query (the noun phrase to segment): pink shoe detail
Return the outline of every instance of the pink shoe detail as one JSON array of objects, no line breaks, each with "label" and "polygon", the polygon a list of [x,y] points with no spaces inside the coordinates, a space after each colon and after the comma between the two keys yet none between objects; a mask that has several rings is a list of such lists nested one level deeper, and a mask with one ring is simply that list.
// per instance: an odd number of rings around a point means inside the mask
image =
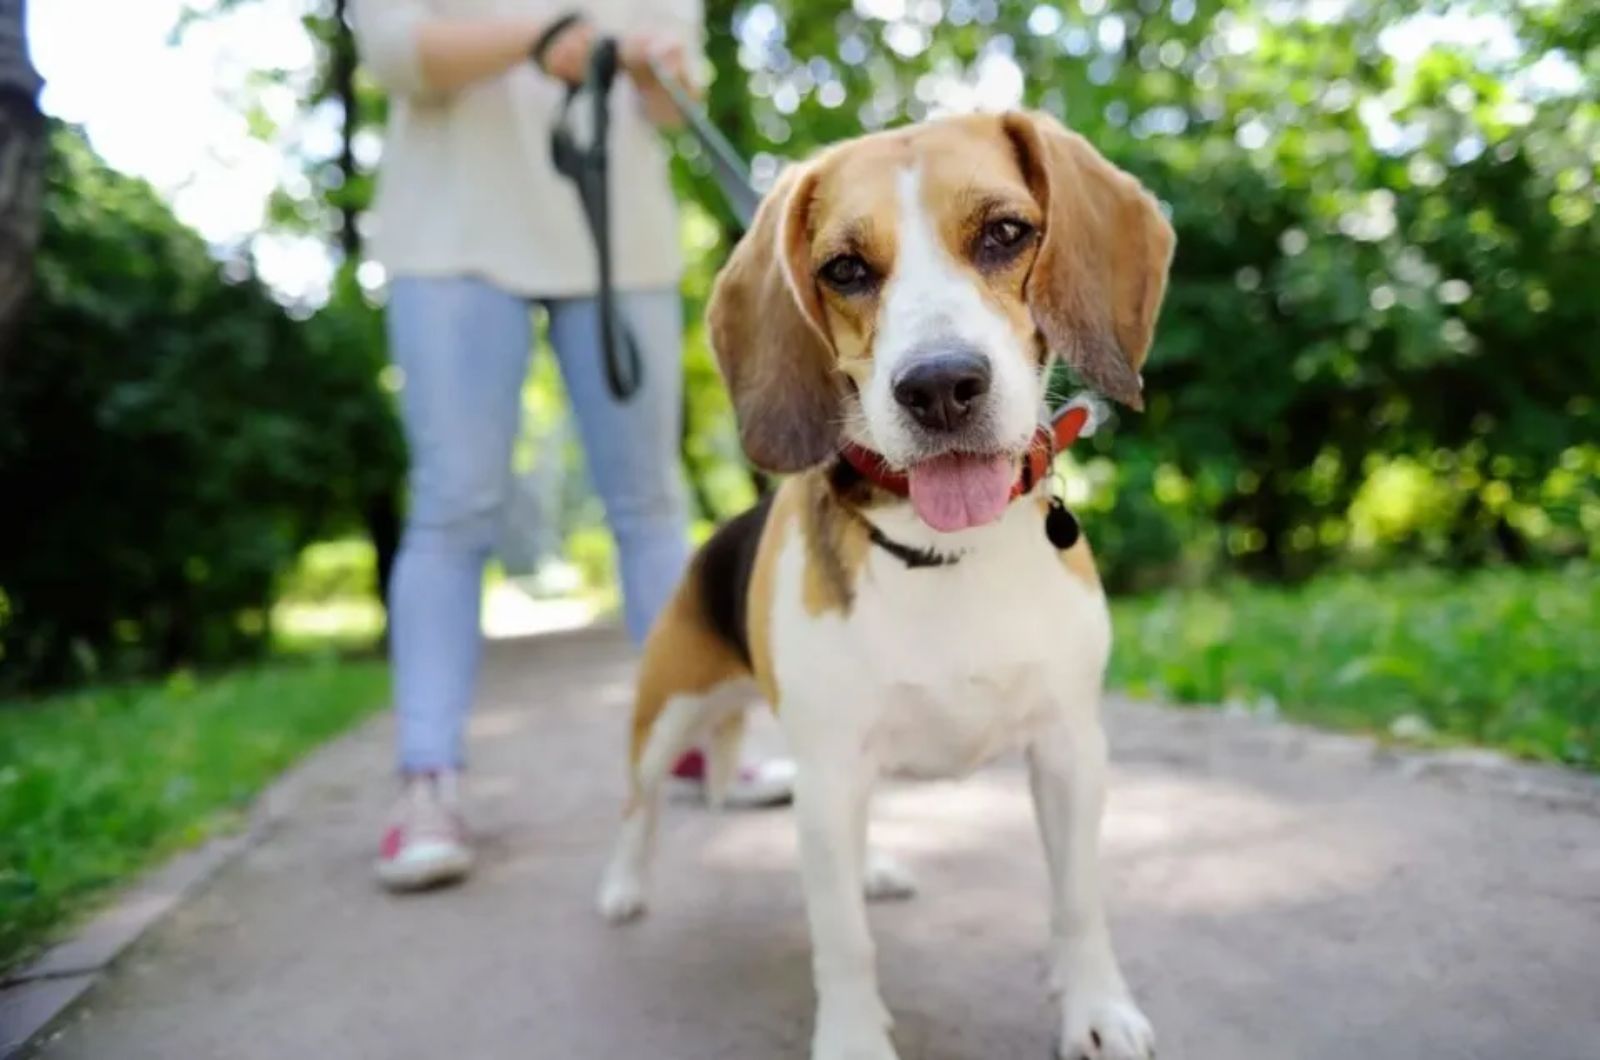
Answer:
[{"label": "pink shoe detail", "polygon": [[393,825],[386,830],[380,844],[380,859],[391,860],[398,856],[403,846],[403,829],[398,825]]},{"label": "pink shoe detail", "polygon": [[[742,766],[729,783],[720,805],[733,809],[748,809],[778,806],[791,802],[793,797],[794,767],[790,759],[774,758]],[[707,788],[707,761],[703,751],[693,750],[683,755],[671,771],[671,784],[684,796],[698,800],[708,800],[710,794]]]},{"label": "pink shoe detail", "polygon": [[703,782],[706,778],[707,766],[706,758],[703,752],[697,749],[684,753],[673,768],[671,776],[683,780]]},{"label": "pink shoe detail", "polygon": [[467,875],[473,865],[473,855],[458,808],[457,779],[453,773],[409,777],[393,814],[393,821],[383,833],[374,870],[380,882],[391,890],[416,890],[457,881]]}]

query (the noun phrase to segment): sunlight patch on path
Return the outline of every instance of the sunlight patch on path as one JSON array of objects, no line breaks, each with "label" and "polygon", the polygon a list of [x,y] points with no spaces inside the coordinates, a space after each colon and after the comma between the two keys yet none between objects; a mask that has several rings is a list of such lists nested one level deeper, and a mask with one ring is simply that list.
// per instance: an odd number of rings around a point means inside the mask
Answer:
[{"label": "sunlight patch on path", "polygon": [[486,588],[482,619],[485,636],[491,639],[509,639],[577,629],[593,624],[599,615],[599,608],[593,601],[577,598],[543,599],[532,597],[512,583],[500,583]]}]

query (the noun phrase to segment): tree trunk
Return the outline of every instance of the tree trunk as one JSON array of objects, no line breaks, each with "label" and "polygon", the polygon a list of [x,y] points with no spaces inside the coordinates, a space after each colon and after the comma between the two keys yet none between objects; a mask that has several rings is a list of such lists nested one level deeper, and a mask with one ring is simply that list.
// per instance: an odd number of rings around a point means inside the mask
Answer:
[{"label": "tree trunk", "polygon": [[[358,268],[363,244],[357,224],[360,206],[352,191],[358,174],[353,142],[360,125],[359,103],[355,83],[358,55],[348,15],[348,0],[335,0],[333,33],[330,44],[328,89],[341,105],[342,113],[340,147],[336,163],[342,179],[339,192],[334,198],[340,216],[339,243],[346,269]],[[401,538],[402,508],[399,483],[395,482],[378,491],[363,506],[363,520],[366,532],[375,554],[379,594],[387,614],[391,577]]]},{"label": "tree trunk", "polygon": [[31,285],[34,253],[39,234],[45,140],[45,124],[36,104],[41,81],[29,58],[25,37],[24,0],[0,0],[0,370],[4,367],[8,336],[19,315]]},{"label": "tree trunk", "polygon": [[347,16],[348,0],[335,0],[335,30],[331,44],[330,69],[331,90],[343,109],[340,148],[337,165],[343,181],[337,200],[340,218],[340,245],[348,268],[358,264],[361,251],[360,233],[357,228],[358,208],[352,191],[356,175],[353,141],[359,126],[359,113],[355,82],[357,54],[353,33]]}]

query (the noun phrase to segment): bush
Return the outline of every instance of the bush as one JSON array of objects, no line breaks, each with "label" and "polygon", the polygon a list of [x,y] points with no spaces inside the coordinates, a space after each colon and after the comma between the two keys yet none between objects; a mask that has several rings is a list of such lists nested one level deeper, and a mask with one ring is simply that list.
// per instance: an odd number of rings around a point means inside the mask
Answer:
[{"label": "bush", "polygon": [[[1093,5],[951,0],[938,24],[921,22],[920,6],[823,2],[751,6],[731,0],[708,0],[706,40],[717,71],[708,95],[712,116],[759,172],[865,128],[889,126],[1002,89],[1014,62],[1024,103],[1054,112],[1140,178],[1166,203],[1179,238],[1167,299],[1147,369],[1148,412],[1124,417],[1112,436],[1081,447],[1090,464],[1116,462],[1093,482],[1085,521],[1112,584],[1135,587],[1229,568],[1290,580],[1349,562],[1547,563],[1600,554],[1600,490],[1593,485],[1600,412],[1594,293],[1600,286],[1600,169],[1593,148],[1600,125],[1600,6],[1568,0],[1531,4],[1369,2],[1337,5],[1111,0]],[[1437,32],[1444,26],[1491,11],[1496,31],[1480,45]],[[732,233],[691,261],[690,292],[702,291]],[[679,175],[706,195],[705,158],[692,154]],[[1402,56],[1401,36],[1420,46]]]},{"label": "bush", "polygon": [[0,488],[11,517],[0,521],[0,686],[40,686],[86,677],[156,671],[182,662],[213,663],[255,654],[267,643],[268,610],[276,580],[306,543],[354,524],[368,498],[400,472],[401,450],[388,401],[375,384],[381,347],[373,339],[374,315],[351,310],[348,296],[309,322],[294,321],[239,261],[219,267],[200,238],[177,221],[149,186],[105,167],[73,129],[53,129],[36,290],[0,383]]},{"label": "bush", "polygon": [[1438,743],[1485,743],[1521,756],[1600,769],[1600,658],[1593,649],[1600,612],[1600,567],[1579,563],[1554,572],[1496,568],[1460,575],[1427,570],[1396,571],[1376,577],[1328,576],[1292,589],[1260,587],[1236,580],[1209,590],[1129,599],[1113,604],[1116,632],[1111,682],[1136,694],[1207,704],[1231,702],[1322,724]]}]

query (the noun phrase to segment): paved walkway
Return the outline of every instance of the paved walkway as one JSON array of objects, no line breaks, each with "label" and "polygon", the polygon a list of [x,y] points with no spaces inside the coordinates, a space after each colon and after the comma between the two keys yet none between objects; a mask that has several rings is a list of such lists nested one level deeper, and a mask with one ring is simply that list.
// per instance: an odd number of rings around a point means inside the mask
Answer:
[{"label": "paved walkway", "polygon": [[[309,764],[288,818],[130,952],[40,1054],[50,1060],[412,1060],[784,1060],[804,1057],[810,1004],[807,946],[787,813],[716,817],[682,806],[666,817],[653,915],[632,929],[606,929],[591,912],[590,896],[624,788],[619,759],[631,666],[612,635],[588,634],[496,645],[474,734],[477,822],[488,837],[484,869],[462,890],[406,899],[384,898],[369,885],[366,856],[390,789],[386,721],[332,746]],[[1600,816],[1594,803],[1560,807],[1485,784],[1421,775],[1357,742],[1219,716],[1114,706],[1115,771],[1106,841],[1114,916],[1127,971],[1160,1032],[1163,1059],[1214,1060],[1591,1060],[1600,1055]],[[922,896],[872,913],[903,1060],[1042,1060],[1053,1024],[1042,987],[1043,873],[1020,769],[1005,763],[959,785],[896,789],[882,801],[884,838],[920,873]]]}]

